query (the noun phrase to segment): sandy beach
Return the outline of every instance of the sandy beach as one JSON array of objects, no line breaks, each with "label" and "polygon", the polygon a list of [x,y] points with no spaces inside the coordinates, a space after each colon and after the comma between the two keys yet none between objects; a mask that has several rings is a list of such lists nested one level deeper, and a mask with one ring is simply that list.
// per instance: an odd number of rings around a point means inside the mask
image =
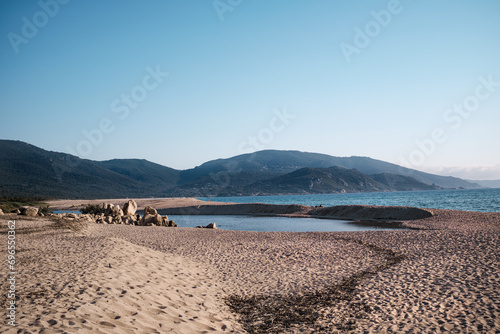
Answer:
[{"label": "sandy beach", "polygon": [[[6,231],[9,220],[16,220],[18,270],[16,327],[12,328],[3,321],[0,333],[171,333],[245,333],[343,333],[495,333],[500,331],[500,214],[442,210],[422,210],[367,207],[323,209],[295,206],[275,209],[251,206],[248,210],[265,209],[263,214],[276,215],[336,217],[342,215],[383,222],[396,218],[406,229],[363,232],[251,232],[146,226],[113,225],[73,222],[50,218],[29,218],[11,215],[0,216],[3,245],[7,244]],[[178,211],[191,207],[217,213],[216,209],[202,209],[208,203],[192,199],[158,199],[154,205],[159,209]],[[67,209],[90,201],[60,201],[51,205],[60,209]],[[231,210],[226,203],[211,203],[222,215]],[[2,276],[1,289],[7,291],[6,281]],[[138,206],[151,205],[151,200],[143,200]],[[127,200],[106,200],[119,205]],[[7,297],[2,294],[2,306]],[[233,210],[246,208],[235,206]]]}]

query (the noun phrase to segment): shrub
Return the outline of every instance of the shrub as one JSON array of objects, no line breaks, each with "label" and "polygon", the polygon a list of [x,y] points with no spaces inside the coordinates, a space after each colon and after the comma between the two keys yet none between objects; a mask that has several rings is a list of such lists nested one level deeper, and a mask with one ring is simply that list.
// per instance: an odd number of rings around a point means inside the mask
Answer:
[{"label": "shrub", "polygon": [[98,204],[87,204],[79,211],[83,214],[99,214],[104,213],[104,211],[102,207]]},{"label": "shrub", "polygon": [[40,206],[39,209],[39,213],[42,214],[46,215],[50,213],[55,213],[51,210],[50,210],[48,205],[44,206]]}]

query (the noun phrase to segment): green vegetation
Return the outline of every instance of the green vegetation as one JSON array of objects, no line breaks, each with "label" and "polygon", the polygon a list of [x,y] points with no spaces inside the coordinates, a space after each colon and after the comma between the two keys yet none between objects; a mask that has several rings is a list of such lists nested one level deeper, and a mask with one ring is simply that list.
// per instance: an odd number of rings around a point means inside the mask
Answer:
[{"label": "green vegetation", "polygon": [[46,213],[50,212],[48,204],[44,202],[49,198],[43,197],[20,197],[18,196],[14,197],[4,196],[0,196],[0,209],[2,209],[4,213],[8,213],[16,210],[20,207],[25,206],[34,206],[40,208],[41,212]]},{"label": "green vegetation", "polygon": [[87,204],[79,211],[83,214],[99,214],[104,213],[104,211],[102,207],[98,204]]},{"label": "green vegetation", "polygon": [[[456,178],[439,176],[408,169],[389,163],[364,157],[335,157],[327,155],[294,151],[269,150],[236,156],[231,158],[213,160],[191,169],[180,171],[141,159],[118,159],[106,161],[94,161],[75,157],[67,154],[47,151],[26,143],[0,139],[0,196],[41,196],[65,199],[171,197],[191,196],[195,197],[249,195],[258,194],[276,194],[333,193],[339,191],[374,191],[387,190],[392,191],[449,188],[460,188],[473,189],[481,186]],[[330,170],[332,166],[338,167],[336,171]],[[314,185],[312,191],[309,185]]]}]

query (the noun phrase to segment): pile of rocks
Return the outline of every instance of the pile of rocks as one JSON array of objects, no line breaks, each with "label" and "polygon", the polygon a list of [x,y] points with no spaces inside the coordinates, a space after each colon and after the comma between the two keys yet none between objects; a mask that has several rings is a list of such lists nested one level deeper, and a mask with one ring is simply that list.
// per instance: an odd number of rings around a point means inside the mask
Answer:
[{"label": "pile of rocks", "polygon": [[173,221],[168,219],[168,216],[161,216],[156,209],[150,206],[145,207],[143,216],[136,214],[137,208],[137,202],[130,200],[124,204],[123,209],[118,205],[116,205],[109,203],[103,203],[103,213],[94,216],[96,223],[109,224],[120,224],[144,226],[154,226],[175,227],[179,226]]},{"label": "pile of rocks", "polygon": [[[47,215],[63,218],[72,221],[80,221],[80,220],[93,222],[101,224],[120,224],[144,226],[152,226],[179,227],[174,221],[168,219],[168,215],[161,216],[156,209],[150,206],[146,206],[144,210],[144,215],[136,214],[138,208],[137,204],[134,200],[130,200],[123,205],[123,210],[120,206],[109,203],[103,203],[101,209],[102,213],[82,214],[69,213],[49,214]],[[24,207],[20,207],[16,214],[27,216],[36,216],[43,215],[37,207],[32,207],[26,206]],[[0,209],[0,214],[4,214],[3,213]]]}]

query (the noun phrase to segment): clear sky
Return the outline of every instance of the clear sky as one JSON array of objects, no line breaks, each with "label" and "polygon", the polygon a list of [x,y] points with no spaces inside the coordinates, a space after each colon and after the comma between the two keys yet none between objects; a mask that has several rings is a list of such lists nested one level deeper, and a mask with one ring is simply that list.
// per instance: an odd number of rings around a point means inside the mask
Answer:
[{"label": "clear sky", "polygon": [[431,172],[475,179],[500,179],[500,0],[465,1],[461,0],[437,1],[410,0],[370,1],[227,0],[205,1],[183,0],[151,1],[1,0],[0,5],[0,138],[21,140],[49,150],[65,152],[96,160],[119,158],[142,158],[178,169],[190,168],[212,159],[223,158],[261,149],[288,149],[322,153],[338,156],[367,156]]}]

